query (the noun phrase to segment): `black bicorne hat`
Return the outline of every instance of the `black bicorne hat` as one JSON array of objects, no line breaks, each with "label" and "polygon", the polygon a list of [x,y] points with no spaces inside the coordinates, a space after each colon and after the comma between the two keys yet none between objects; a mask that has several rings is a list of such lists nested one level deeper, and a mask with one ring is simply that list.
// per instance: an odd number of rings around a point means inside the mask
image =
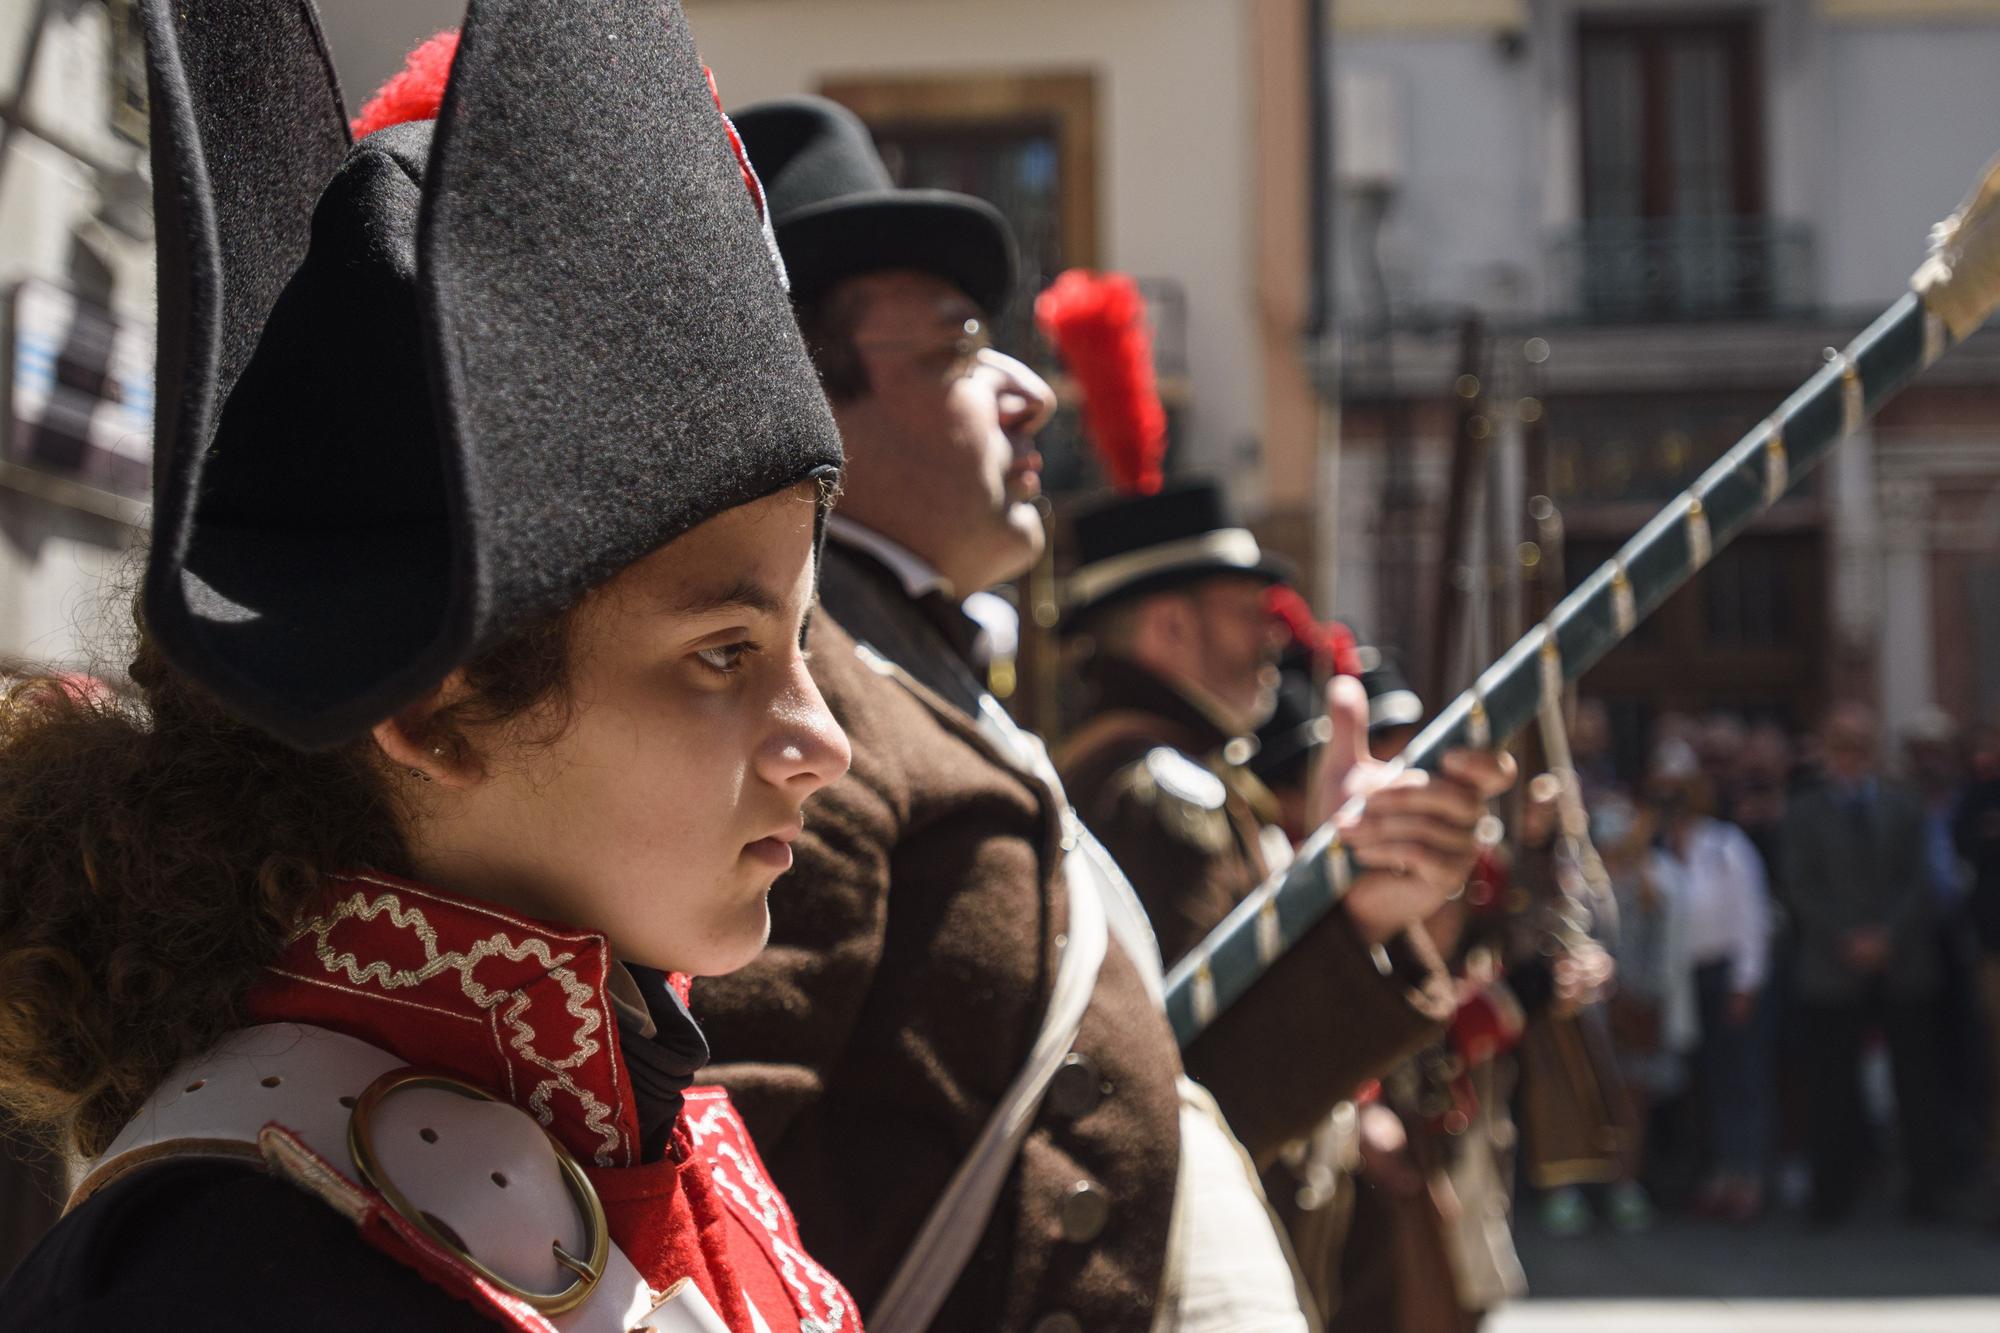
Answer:
[{"label": "black bicorne hat", "polygon": [[556,0],[472,0],[439,120],[386,128],[352,147],[309,0],[147,0],[161,265],[161,389],[155,452],[155,530],[143,601],[148,628],[172,661],[238,714],[302,749],[342,744],[433,688],[453,668],[713,515],[839,467],[840,446],[677,0],[595,0],[587,23]]},{"label": "black bicorne hat", "polygon": [[1068,579],[1064,631],[1079,629],[1092,613],[1145,594],[1169,590],[1220,574],[1246,574],[1271,583],[1289,581],[1287,567],[1263,551],[1252,532],[1228,521],[1222,494],[1215,482],[1203,479],[1171,484],[1154,495],[1121,495],[1077,512],[1072,524],[1078,564]]},{"label": "black bicorne hat", "polygon": [[824,98],[800,97],[756,104],[733,113],[733,119],[766,192],[777,238],[797,301],[810,301],[843,279],[891,269],[915,269],[947,278],[993,316],[1003,311],[1012,292],[1018,264],[1013,232],[997,209],[982,199],[945,190],[896,188],[865,125],[851,110]]}]

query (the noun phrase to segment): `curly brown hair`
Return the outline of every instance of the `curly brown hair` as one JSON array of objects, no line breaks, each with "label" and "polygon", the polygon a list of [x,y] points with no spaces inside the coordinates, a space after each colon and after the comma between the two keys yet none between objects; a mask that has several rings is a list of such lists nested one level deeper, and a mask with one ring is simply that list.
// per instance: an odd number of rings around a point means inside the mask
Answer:
[{"label": "curly brown hair", "polygon": [[[139,698],[128,701],[53,674],[18,680],[0,699],[0,1103],[27,1131],[88,1158],[101,1152],[175,1064],[202,1052],[244,1021],[243,1002],[253,982],[334,873],[363,868],[408,873],[396,771],[368,739],[326,752],[298,752],[234,717],[166,662],[141,627],[130,674]],[[426,741],[461,746],[473,728],[511,722],[547,700],[566,706],[570,619],[567,612],[517,634],[466,667],[467,697],[435,717]]]}]

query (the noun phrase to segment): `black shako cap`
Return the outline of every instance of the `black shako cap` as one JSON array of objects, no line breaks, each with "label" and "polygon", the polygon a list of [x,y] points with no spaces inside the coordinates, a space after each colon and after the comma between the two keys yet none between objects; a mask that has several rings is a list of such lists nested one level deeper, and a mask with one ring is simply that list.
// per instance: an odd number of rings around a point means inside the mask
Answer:
[{"label": "black shako cap", "polygon": [[843,279],[886,270],[911,269],[942,276],[966,293],[990,315],[1002,313],[1012,295],[1018,264],[1014,235],[1000,211],[982,199],[950,191],[896,188],[864,123],[850,110],[825,98],[800,97],[753,104],[731,115],[765,189],[777,241],[791,279],[794,300],[808,303]]},{"label": "black shako cap", "polygon": [[1067,633],[1086,627],[1090,614],[1134,598],[1187,585],[1218,574],[1244,574],[1274,583],[1292,580],[1286,564],[1263,552],[1252,532],[1229,521],[1221,490],[1213,480],[1195,479],[1171,484],[1152,495],[1121,495],[1077,511],[1071,523],[1078,564],[1069,577],[1063,629]]},{"label": "black shako cap", "polygon": [[[557,0],[473,0],[440,118],[371,134],[304,189],[300,185],[347,136],[308,3],[222,0],[186,21],[168,0],[146,0],[160,219],[162,388],[155,449],[155,528],[142,605],[149,629],[172,662],[241,716],[301,749],[343,744],[422,695],[457,666],[713,515],[838,468],[841,449],[677,0],[594,0],[587,23]],[[258,52],[314,97],[291,105],[244,103],[240,57]],[[271,206],[260,219],[241,200],[276,182],[281,200],[316,196],[302,258],[285,254],[308,224]],[[279,292],[258,292],[277,255],[292,264]],[[232,374],[230,348],[249,347]]]}]

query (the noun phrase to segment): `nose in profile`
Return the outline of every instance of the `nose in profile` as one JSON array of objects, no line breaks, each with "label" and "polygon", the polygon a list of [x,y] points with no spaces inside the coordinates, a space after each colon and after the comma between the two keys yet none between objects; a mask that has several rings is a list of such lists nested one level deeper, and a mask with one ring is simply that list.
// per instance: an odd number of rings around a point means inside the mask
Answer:
[{"label": "nose in profile", "polygon": [[1030,367],[1017,359],[989,348],[981,354],[983,362],[1000,376],[997,397],[1000,424],[1006,433],[1021,443],[1047,425],[1056,408],[1056,396],[1050,385]]},{"label": "nose in profile", "polygon": [[759,767],[763,777],[801,801],[843,775],[851,765],[852,751],[846,734],[830,712],[802,657],[795,663],[793,675],[776,709],[777,724],[759,755]]}]

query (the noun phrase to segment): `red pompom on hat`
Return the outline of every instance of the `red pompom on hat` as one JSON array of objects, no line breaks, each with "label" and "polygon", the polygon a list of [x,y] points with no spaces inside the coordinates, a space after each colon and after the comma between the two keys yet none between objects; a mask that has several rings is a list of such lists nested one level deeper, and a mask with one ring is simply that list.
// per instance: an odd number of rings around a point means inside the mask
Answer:
[{"label": "red pompom on hat", "polygon": [[459,43],[459,32],[447,29],[434,35],[409,52],[403,69],[390,77],[367,101],[352,122],[352,133],[357,140],[384,128],[405,122],[435,119],[439,112]]},{"label": "red pompom on hat", "polygon": [[1061,274],[1037,299],[1034,307],[1038,327],[1056,348],[1082,390],[1085,428],[1113,485],[1128,495],[1152,495],[1162,490],[1168,419],[1158,393],[1146,307],[1136,282],[1129,275],[1072,269]]},{"label": "red pompom on hat", "polygon": [[[440,111],[459,44],[459,31],[450,28],[433,35],[408,53],[403,69],[390,77],[367,101],[350,125],[356,140],[393,125],[436,118]],[[742,178],[768,231],[769,219],[764,190],[750,163],[738,132],[723,110],[720,93],[711,70],[703,69]],[[782,276],[783,266],[777,255],[775,238],[769,238],[767,244]]]}]

